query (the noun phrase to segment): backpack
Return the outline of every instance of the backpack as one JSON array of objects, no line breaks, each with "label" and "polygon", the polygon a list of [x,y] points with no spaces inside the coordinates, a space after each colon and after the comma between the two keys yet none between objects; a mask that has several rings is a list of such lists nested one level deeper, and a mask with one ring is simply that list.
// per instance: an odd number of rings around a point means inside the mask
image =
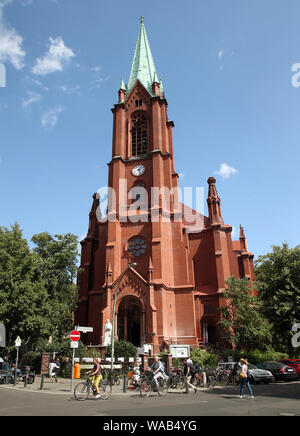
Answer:
[{"label": "backpack", "polygon": [[196,372],[195,366],[194,365],[190,365],[190,372],[192,376],[195,376]]}]

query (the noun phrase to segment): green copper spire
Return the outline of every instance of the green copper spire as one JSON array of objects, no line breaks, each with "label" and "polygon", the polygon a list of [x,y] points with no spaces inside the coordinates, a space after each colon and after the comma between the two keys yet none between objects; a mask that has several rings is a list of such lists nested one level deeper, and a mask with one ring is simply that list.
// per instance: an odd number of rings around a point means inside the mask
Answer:
[{"label": "green copper spire", "polygon": [[157,77],[157,74],[152,54],[144,23],[144,19],[145,18],[141,17],[139,34],[136,46],[129,80],[127,90],[127,92],[131,92],[130,91],[137,80],[139,80],[152,96],[153,95],[152,86],[154,77]]},{"label": "green copper spire", "polygon": [[124,77],[121,78],[120,90],[122,90],[126,91],[126,87],[124,79]]}]

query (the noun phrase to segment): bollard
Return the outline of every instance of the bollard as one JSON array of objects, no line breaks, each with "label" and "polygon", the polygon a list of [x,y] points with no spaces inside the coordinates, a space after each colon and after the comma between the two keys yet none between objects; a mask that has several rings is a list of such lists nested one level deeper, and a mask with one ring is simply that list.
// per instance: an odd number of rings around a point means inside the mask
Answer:
[{"label": "bollard", "polygon": [[9,371],[6,371],[5,380],[5,384],[8,384],[9,382],[8,378],[9,380]]},{"label": "bollard", "polygon": [[43,374],[42,373],[41,379],[40,390],[43,390],[44,382],[45,375]]},{"label": "bollard", "polygon": [[127,383],[126,371],[125,373],[124,371],[123,384],[123,392],[126,393]]},{"label": "bollard", "polygon": [[14,374],[14,386],[16,386],[17,382],[17,369],[16,367]]},{"label": "bollard", "polygon": [[24,379],[24,385],[25,389],[27,386],[27,382],[28,382],[27,378],[27,374],[26,372]]}]

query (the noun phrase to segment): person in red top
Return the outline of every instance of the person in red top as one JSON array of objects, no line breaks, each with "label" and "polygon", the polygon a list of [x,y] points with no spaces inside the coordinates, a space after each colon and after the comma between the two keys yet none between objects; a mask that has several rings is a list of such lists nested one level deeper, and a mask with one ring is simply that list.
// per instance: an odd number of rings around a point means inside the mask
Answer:
[{"label": "person in red top", "polygon": [[92,371],[88,371],[87,374],[91,374],[91,381],[94,386],[95,386],[96,390],[96,394],[95,399],[100,398],[99,389],[99,384],[102,378],[102,369],[100,364],[98,358],[95,357],[93,360],[94,366]]}]

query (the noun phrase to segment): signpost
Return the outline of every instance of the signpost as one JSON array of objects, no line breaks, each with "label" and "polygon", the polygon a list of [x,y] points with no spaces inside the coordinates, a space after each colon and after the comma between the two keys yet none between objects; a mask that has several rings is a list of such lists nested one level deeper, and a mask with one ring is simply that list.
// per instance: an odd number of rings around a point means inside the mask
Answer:
[{"label": "signpost", "polygon": [[86,333],[90,333],[93,332],[93,327],[88,327],[78,326],[77,329],[78,332]]},{"label": "signpost", "polygon": [[19,347],[20,347],[22,342],[19,336],[18,336],[16,340],[15,341],[15,346],[17,350],[17,355],[16,360],[15,371],[14,384],[16,387],[17,377],[18,360],[19,358]]},{"label": "signpost", "polygon": [[73,375],[74,367],[75,349],[78,348],[78,342],[80,338],[80,333],[75,326],[75,330],[73,330],[70,334],[70,345],[73,350],[72,358],[71,377],[71,393],[73,390],[73,381],[74,373]]},{"label": "signpost", "polygon": [[0,323],[0,347],[6,347],[6,332],[5,325]]},{"label": "signpost", "polygon": [[89,333],[93,332],[93,327],[77,326],[75,326],[75,329],[71,332],[69,336],[70,338],[70,346],[73,350],[72,360],[71,377],[71,393],[73,390],[74,367],[75,355],[75,349],[78,348],[78,343],[81,337],[80,332],[83,333]]}]

